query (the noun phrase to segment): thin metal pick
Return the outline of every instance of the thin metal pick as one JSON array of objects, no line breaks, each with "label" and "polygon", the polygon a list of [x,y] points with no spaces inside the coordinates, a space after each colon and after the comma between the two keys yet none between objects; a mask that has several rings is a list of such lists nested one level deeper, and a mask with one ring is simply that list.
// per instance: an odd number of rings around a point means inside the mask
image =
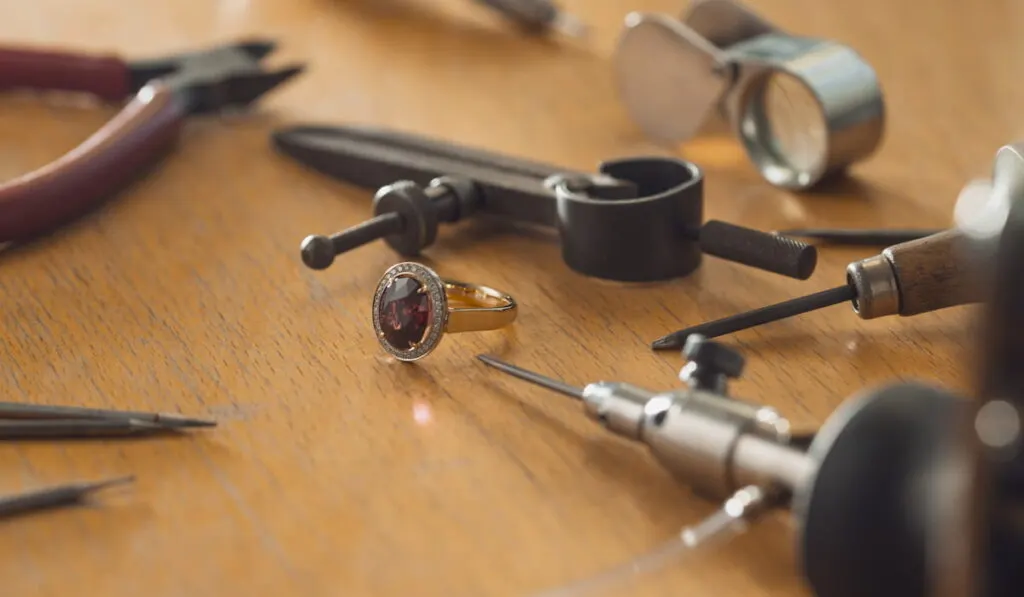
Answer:
[{"label": "thin metal pick", "polygon": [[707,338],[713,338],[838,304],[857,299],[856,289],[849,284],[768,306],[735,315],[685,328],[662,337],[652,342],[651,348],[655,350],[677,349],[683,347],[688,337],[694,334],[699,334]]},{"label": "thin metal pick", "polygon": [[517,378],[580,400],[584,399],[584,389],[542,375],[499,360],[487,355],[477,355],[478,360],[491,367]]},{"label": "thin metal pick", "polygon": [[47,419],[43,420],[26,420],[0,421],[0,440],[38,439],[42,438],[55,439],[76,439],[118,437],[176,432],[177,428],[130,419],[121,420],[117,419]]},{"label": "thin metal pick", "polygon": [[57,405],[44,405],[7,402],[0,402],[0,419],[46,420],[61,419],[110,420],[129,420],[146,422],[170,428],[213,427],[218,424],[214,420],[190,417],[169,413],[147,412],[91,408]]},{"label": "thin metal pick", "polygon": [[0,496],[0,519],[41,510],[80,503],[95,493],[111,487],[132,483],[136,480],[134,475],[130,475],[92,482],[81,482],[64,484],[7,496]]},{"label": "thin metal pick", "polygon": [[852,246],[888,246],[919,239],[936,234],[943,231],[942,229],[847,229],[808,228],[804,229],[792,229],[775,231],[775,234],[795,238],[804,238],[837,244]]}]

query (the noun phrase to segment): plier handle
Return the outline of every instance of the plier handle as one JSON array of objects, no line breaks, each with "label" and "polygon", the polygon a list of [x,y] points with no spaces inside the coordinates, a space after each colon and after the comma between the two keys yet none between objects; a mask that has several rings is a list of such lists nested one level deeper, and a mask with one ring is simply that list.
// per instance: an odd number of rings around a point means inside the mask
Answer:
[{"label": "plier handle", "polygon": [[273,50],[273,43],[257,41],[230,45],[156,60],[131,63],[115,55],[94,55],[37,48],[0,47],[0,91],[20,89],[83,92],[108,102],[129,100],[120,112],[78,146],[47,165],[0,185],[0,242],[21,241],[49,231],[79,217],[134,180],[142,169],[154,162],[177,139],[185,115],[212,111],[231,106],[244,106],[302,70],[297,66],[274,72],[261,71],[258,60]]}]

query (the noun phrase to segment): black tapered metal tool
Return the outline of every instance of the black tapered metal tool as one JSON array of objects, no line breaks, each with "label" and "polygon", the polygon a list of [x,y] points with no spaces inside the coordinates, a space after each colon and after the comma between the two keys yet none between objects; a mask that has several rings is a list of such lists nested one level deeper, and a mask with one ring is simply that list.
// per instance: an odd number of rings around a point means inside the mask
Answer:
[{"label": "black tapered metal tool", "polygon": [[74,439],[109,438],[163,434],[179,431],[178,427],[169,427],[154,423],[129,419],[41,419],[37,420],[0,420],[0,440],[49,439]]},{"label": "black tapered metal tool", "polygon": [[[1007,196],[1024,187],[1024,155],[1017,144],[1000,148],[993,165],[991,181],[983,184],[988,204],[976,205],[970,195],[961,194],[960,203],[967,202],[969,208],[957,207],[960,217],[977,220],[966,228],[962,226],[888,247],[878,255],[848,264],[846,286],[677,331],[653,341],[652,348],[658,350],[679,349],[692,333],[712,337],[734,332],[849,300],[855,311],[863,320],[892,315],[909,316],[982,301],[985,284],[980,282],[985,244],[976,239],[971,227],[985,228],[1006,219],[1006,207],[991,207],[1007,205],[1020,198]],[[978,182],[971,182],[964,190],[975,187]]]},{"label": "black tapered metal tool", "polygon": [[539,32],[556,31],[567,36],[581,38],[586,36],[589,28],[584,22],[577,17],[563,10],[550,0],[473,0],[500,13],[516,23],[529,32]]},{"label": "black tapered metal tool", "polygon": [[214,427],[218,424],[215,420],[190,417],[169,413],[129,411],[58,405],[45,405],[8,402],[0,402],[0,419],[43,420],[63,419],[68,420],[78,419],[89,420],[132,420],[170,428]]},{"label": "black tapered metal tool", "polygon": [[277,151],[334,178],[365,188],[378,189],[373,201],[373,219],[334,235],[311,235],[302,242],[302,261],[312,269],[328,268],[337,255],[382,237],[399,254],[412,258],[435,241],[439,225],[485,214],[508,221],[557,228],[561,239],[563,258],[569,267],[585,275],[617,281],[656,281],[685,276],[699,266],[703,253],[798,279],[808,279],[817,264],[816,248],[792,239],[719,221],[703,221],[703,173],[696,165],[676,158],[642,157],[613,160],[600,165],[599,174],[584,173],[385,129],[353,126],[297,126],[275,132],[272,139]]},{"label": "black tapered metal tool", "polygon": [[21,493],[4,496],[0,496],[0,518],[6,518],[37,511],[81,503],[88,498],[100,491],[117,486],[133,483],[136,478],[132,475],[98,481],[69,483]]},{"label": "black tapered metal tool", "polygon": [[777,234],[794,238],[808,239],[833,244],[852,246],[886,246],[915,240],[940,233],[942,229],[849,229],[827,228],[804,228],[800,229],[788,229],[776,231]]},{"label": "black tapered metal tool", "polygon": [[980,301],[982,292],[973,275],[972,255],[968,241],[960,230],[952,229],[924,238],[889,247],[878,255],[852,263],[847,268],[847,283],[839,287],[676,331],[652,342],[653,350],[681,349],[689,336],[697,334],[710,338],[732,333],[851,300],[855,312],[864,320],[891,315],[910,316]]},{"label": "black tapered metal tool", "polygon": [[691,336],[698,335],[708,338],[714,338],[834,305],[854,300],[857,292],[850,284],[838,287],[716,320],[699,324],[673,333],[653,341],[652,346],[655,350],[676,349],[682,347]]}]

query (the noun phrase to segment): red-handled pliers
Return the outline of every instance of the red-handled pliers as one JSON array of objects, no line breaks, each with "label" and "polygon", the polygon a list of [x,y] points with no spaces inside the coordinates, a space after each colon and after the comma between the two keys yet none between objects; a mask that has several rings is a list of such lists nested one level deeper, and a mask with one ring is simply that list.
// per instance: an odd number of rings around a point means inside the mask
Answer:
[{"label": "red-handled pliers", "polygon": [[25,89],[76,91],[90,93],[106,101],[131,101],[113,118],[72,151],[36,170],[0,186],[0,242],[25,240],[54,229],[84,214],[135,179],[141,170],[156,160],[177,138],[184,116],[245,106],[298,73],[304,68],[298,65],[267,73],[260,68],[260,60],[275,48],[272,42],[252,41],[155,60],[129,62],[114,56],[97,56],[22,48],[0,48],[0,90]]}]

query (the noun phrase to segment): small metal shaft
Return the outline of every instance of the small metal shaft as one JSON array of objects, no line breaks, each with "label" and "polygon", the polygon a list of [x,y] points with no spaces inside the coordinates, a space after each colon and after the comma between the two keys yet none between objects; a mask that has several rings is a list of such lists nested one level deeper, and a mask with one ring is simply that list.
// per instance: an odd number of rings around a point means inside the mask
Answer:
[{"label": "small metal shaft", "polygon": [[856,296],[856,290],[850,285],[842,286],[713,321],[686,328],[665,336],[654,341],[651,346],[655,350],[680,349],[691,334],[699,334],[707,338],[717,337],[841,303],[854,300]]},{"label": "small metal shaft", "polygon": [[572,37],[584,37],[588,31],[588,27],[578,18],[562,11],[556,6],[552,0],[474,0],[478,3],[489,7],[529,29],[536,30],[552,29]]},{"label": "small metal shaft", "polygon": [[55,405],[43,405],[8,402],[0,402],[0,419],[44,420],[63,419],[107,420],[132,420],[152,423],[171,428],[212,427],[217,425],[216,421],[190,417],[169,413],[154,413]]},{"label": "small metal shaft", "polygon": [[489,366],[520,379],[560,393],[573,398],[582,400],[584,398],[583,389],[507,363],[486,355],[478,355],[477,359]]},{"label": "small metal shaft", "polygon": [[392,234],[397,234],[403,232],[404,224],[401,214],[394,212],[379,215],[367,221],[330,236],[318,235],[312,235],[305,238],[301,245],[301,254],[303,262],[309,268],[319,270],[325,269],[332,264],[336,256]]},{"label": "small metal shaft", "polygon": [[793,237],[805,238],[837,244],[856,246],[887,246],[920,239],[943,231],[939,229],[843,229],[807,228],[805,229],[793,229],[776,231],[775,234]]},{"label": "small metal shaft", "polygon": [[133,475],[92,482],[83,482],[60,485],[8,496],[0,496],[0,518],[4,518],[35,511],[79,503],[96,492],[112,487],[132,483],[136,479]]},{"label": "small metal shaft", "polygon": [[55,419],[45,420],[0,421],[0,440],[28,439],[37,438],[64,439],[110,437],[150,434],[172,431],[173,428],[147,422],[130,419],[125,420],[111,419]]}]

